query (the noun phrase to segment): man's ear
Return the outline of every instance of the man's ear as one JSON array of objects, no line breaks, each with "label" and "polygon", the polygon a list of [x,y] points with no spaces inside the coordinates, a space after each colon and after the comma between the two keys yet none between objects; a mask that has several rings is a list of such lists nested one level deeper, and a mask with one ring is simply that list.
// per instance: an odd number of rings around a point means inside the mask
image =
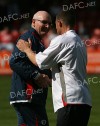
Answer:
[{"label": "man's ear", "polygon": [[35,21],[36,20],[32,19],[32,24],[35,28]]},{"label": "man's ear", "polygon": [[59,19],[58,23],[60,27],[62,27],[62,23]]}]

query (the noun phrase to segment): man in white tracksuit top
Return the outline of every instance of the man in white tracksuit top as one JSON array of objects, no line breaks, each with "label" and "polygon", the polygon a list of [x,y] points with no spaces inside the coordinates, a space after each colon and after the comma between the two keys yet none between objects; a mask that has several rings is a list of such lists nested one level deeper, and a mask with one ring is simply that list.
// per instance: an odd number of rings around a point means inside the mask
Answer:
[{"label": "man in white tracksuit top", "polygon": [[28,57],[32,62],[34,64],[39,66],[39,68],[43,69],[47,69],[52,68],[52,93],[53,99],[54,111],[57,112],[57,126],[87,126],[90,114],[91,108],[91,98],[88,87],[88,84],[86,80],[86,70],[87,58],[86,49],[84,44],[81,40],[79,36],[76,34],[74,30],[72,30],[75,23],[75,19],[74,15],[70,12],[60,12],[56,17],[56,25],[57,33],[60,35],[58,36],[52,40],[48,48],[42,52],[37,53],[39,54],[34,54],[31,50],[27,45],[28,44],[22,41],[22,40],[18,43],[17,47],[22,51],[26,53]]}]

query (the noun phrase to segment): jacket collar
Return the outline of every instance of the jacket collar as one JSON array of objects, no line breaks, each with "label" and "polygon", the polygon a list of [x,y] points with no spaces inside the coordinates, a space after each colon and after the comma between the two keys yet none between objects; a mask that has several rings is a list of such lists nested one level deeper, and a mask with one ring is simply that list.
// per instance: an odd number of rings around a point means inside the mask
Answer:
[{"label": "jacket collar", "polygon": [[31,29],[30,29],[32,33],[35,37],[41,41],[41,38],[37,31],[33,28],[31,26]]}]

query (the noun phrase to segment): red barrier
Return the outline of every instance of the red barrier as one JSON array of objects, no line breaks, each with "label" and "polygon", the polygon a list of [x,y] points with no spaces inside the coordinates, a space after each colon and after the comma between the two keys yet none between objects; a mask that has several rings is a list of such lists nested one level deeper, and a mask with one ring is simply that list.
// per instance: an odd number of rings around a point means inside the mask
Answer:
[{"label": "red barrier", "polygon": [[5,50],[1,50],[3,51],[0,51],[0,73],[1,75],[5,75],[12,74],[12,70],[10,68],[9,64],[9,60],[11,53],[11,52]]},{"label": "red barrier", "polygon": [[[87,68],[87,72],[92,74],[93,72],[93,74],[96,73],[100,73],[100,51],[96,51],[98,50],[94,51],[93,50],[91,51],[87,51],[88,55],[88,61]],[[4,50],[2,51],[0,51],[0,74],[5,75],[7,75],[12,74],[12,70],[10,68],[9,64],[9,60],[11,53],[11,52]]]},{"label": "red barrier", "polygon": [[86,52],[88,53],[88,58],[87,71],[89,73],[94,73],[92,74],[96,73],[100,73],[100,50],[97,51],[97,50],[92,51],[94,50]]}]

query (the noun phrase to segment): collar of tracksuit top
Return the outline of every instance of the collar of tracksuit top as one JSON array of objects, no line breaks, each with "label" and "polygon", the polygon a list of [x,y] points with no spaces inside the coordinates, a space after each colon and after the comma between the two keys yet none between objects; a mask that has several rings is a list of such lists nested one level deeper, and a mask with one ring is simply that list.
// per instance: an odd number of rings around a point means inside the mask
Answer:
[{"label": "collar of tracksuit top", "polygon": [[35,29],[31,27],[30,30],[35,37],[40,41],[42,40],[40,36]]},{"label": "collar of tracksuit top", "polygon": [[[36,52],[37,53],[41,51],[44,51],[45,48],[42,42],[42,40],[40,36],[37,31],[33,28],[31,26],[30,30],[29,30],[31,35],[33,35],[33,36],[35,40],[34,40],[34,44],[31,45],[33,45],[32,47],[32,50]],[[35,45],[36,45],[34,50],[34,45],[35,43]],[[40,48],[40,46],[41,46],[41,47]]]}]

